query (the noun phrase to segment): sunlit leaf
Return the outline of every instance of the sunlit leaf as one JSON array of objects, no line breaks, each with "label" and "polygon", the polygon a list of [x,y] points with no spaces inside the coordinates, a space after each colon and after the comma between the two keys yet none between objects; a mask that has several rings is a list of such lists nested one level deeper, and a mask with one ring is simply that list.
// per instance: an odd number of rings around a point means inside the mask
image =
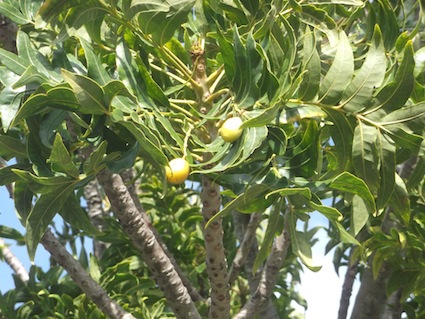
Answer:
[{"label": "sunlit leaf", "polygon": [[77,179],[79,176],[79,171],[72,159],[70,155],[61,138],[60,134],[56,134],[51,154],[49,158],[50,163],[52,168],[52,171],[57,172],[63,173],[67,176],[72,177]]},{"label": "sunlit leaf", "polygon": [[360,112],[370,105],[372,100],[374,90],[381,85],[385,75],[386,67],[386,61],[385,48],[383,43],[381,29],[376,25],[371,45],[364,61],[360,69],[344,91],[343,96],[343,100],[341,105],[346,110],[353,113]]}]

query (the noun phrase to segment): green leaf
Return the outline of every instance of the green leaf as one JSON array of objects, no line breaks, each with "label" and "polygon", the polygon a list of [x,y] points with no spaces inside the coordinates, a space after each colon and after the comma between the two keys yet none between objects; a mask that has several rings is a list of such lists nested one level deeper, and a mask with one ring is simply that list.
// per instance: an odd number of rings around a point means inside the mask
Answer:
[{"label": "green leaf", "polygon": [[262,58],[256,49],[256,43],[251,33],[248,34],[246,42],[246,46],[244,45],[236,27],[233,29],[234,33],[233,41],[234,45],[234,54],[236,65],[234,76],[232,79],[232,86],[235,93],[235,101],[240,108],[247,108],[253,106],[260,96],[260,93],[257,84],[261,77],[263,68]]},{"label": "green leaf", "polygon": [[274,238],[278,235],[278,230],[282,230],[283,226],[281,222],[279,225],[279,219],[282,223],[281,216],[281,210],[284,202],[283,198],[277,201],[271,210],[266,229],[263,241],[254,261],[252,272],[254,275],[260,267],[262,263],[266,260],[270,253]]},{"label": "green leaf", "polygon": [[303,48],[303,68],[302,81],[299,88],[298,95],[300,100],[306,101],[310,101],[315,97],[319,90],[320,81],[321,77],[321,63],[320,59],[319,54],[316,48],[316,41],[315,37],[313,33],[309,31],[304,35]]},{"label": "green leaf", "polygon": [[417,104],[411,105],[394,111],[390,113],[386,116],[381,119],[381,125],[385,126],[386,129],[392,129],[395,127],[400,128],[406,130],[418,131],[422,131],[425,124],[425,101]]},{"label": "green leaf", "polygon": [[52,171],[56,172],[63,173],[67,176],[78,179],[79,175],[79,172],[62,140],[61,135],[57,133],[54,141],[52,151],[49,160],[48,160],[51,164]]},{"label": "green leaf", "polygon": [[24,236],[17,230],[13,228],[8,227],[4,225],[0,225],[0,238],[7,238],[15,240],[19,242],[23,242],[24,240]]},{"label": "green leaf", "polygon": [[195,2],[194,0],[168,0],[164,1],[160,0],[151,0],[147,1],[143,0],[132,0],[130,8],[130,17],[137,16],[140,27],[144,33],[151,34],[155,44],[161,45],[165,43],[173,36],[175,32],[187,19],[187,17]]},{"label": "green leaf", "polygon": [[26,148],[24,144],[18,139],[5,135],[0,135],[0,156],[4,158],[10,158],[15,157],[26,158],[27,156]]},{"label": "green leaf", "polygon": [[27,61],[15,54],[4,49],[0,48],[0,60],[3,65],[16,74],[19,75],[23,74],[27,68],[29,66]]},{"label": "green leaf", "polygon": [[387,64],[385,47],[384,46],[380,29],[376,24],[370,48],[362,65],[362,66],[345,90],[343,94],[343,102],[341,103],[341,107],[350,112],[357,113],[362,111],[371,104],[373,96],[374,90],[381,85],[384,78]]},{"label": "green leaf", "polygon": [[58,86],[50,89],[44,93],[36,93],[30,96],[23,104],[16,113],[11,126],[15,126],[20,121],[28,118],[39,113],[44,110],[51,108],[63,109],[65,110],[74,111],[81,107],[80,106],[77,101],[75,97],[74,92],[68,87]]},{"label": "green leaf", "polygon": [[96,82],[101,85],[105,85],[107,83],[112,80],[112,79],[106,70],[101,61],[94,51],[94,50],[90,43],[84,39],[80,37],[79,40],[84,50],[85,57],[87,62],[87,75]]},{"label": "green leaf", "polygon": [[26,163],[20,163],[18,164],[10,165],[3,167],[0,168],[0,185],[4,186],[5,185],[11,184],[16,181],[19,177],[12,171],[16,169],[19,170],[26,170],[30,169],[30,165]]},{"label": "green leaf", "polygon": [[29,215],[26,222],[27,233],[26,234],[26,240],[28,252],[31,261],[35,260],[34,259],[36,249],[48,226],[51,222],[56,214],[60,211],[62,207],[73,190],[74,185],[70,185],[63,188],[57,188],[55,191],[41,195],[36,202]]},{"label": "green leaf", "polygon": [[354,129],[352,156],[353,164],[355,169],[356,175],[363,179],[367,184],[370,190],[374,193],[376,193],[379,187],[379,168],[378,151],[376,145],[377,136],[379,132],[376,128],[359,122],[358,126]]},{"label": "green leaf", "polygon": [[340,237],[341,242],[343,243],[356,245],[360,246],[361,245],[359,241],[356,239],[349,233],[347,231],[339,222],[332,220],[330,220],[331,224],[338,230]]},{"label": "green leaf", "polygon": [[328,206],[322,205],[321,203],[319,204],[312,201],[310,201],[309,204],[314,210],[316,210],[322,214],[327,218],[330,220],[338,220],[344,216],[335,208],[330,206]]},{"label": "green leaf", "polygon": [[374,198],[366,184],[363,180],[359,178],[348,172],[343,172],[331,181],[329,187],[333,189],[352,194],[356,194],[364,200],[367,210],[369,214],[375,214],[376,210]]},{"label": "green leaf", "polygon": [[293,253],[300,258],[301,262],[308,268],[312,271],[316,272],[320,270],[322,266],[314,266],[312,261],[312,257],[311,244],[306,234],[296,230],[296,219],[295,214],[291,213],[288,217],[289,217],[289,225],[291,244]]},{"label": "green leaf", "polygon": [[354,72],[354,58],[350,43],[344,31],[339,31],[339,38],[337,50],[335,57],[331,66],[321,82],[319,93],[320,98],[319,101],[325,104],[332,105],[336,105],[340,100],[344,91],[352,79]]},{"label": "green leaf", "polygon": [[352,202],[352,206],[350,232],[355,237],[366,224],[369,218],[369,211],[364,200],[359,196],[358,195],[354,195]]},{"label": "green leaf", "polygon": [[65,80],[71,87],[74,92],[75,96],[77,100],[81,106],[80,111],[87,114],[107,114],[109,110],[108,109],[107,105],[105,105],[104,96],[105,94],[101,86],[93,80],[85,76],[69,72],[68,70],[62,69],[62,74]]},{"label": "green leaf", "polygon": [[27,183],[21,180],[17,180],[15,183],[14,192],[14,202],[15,208],[19,216],[21,223],[25,228],[27,218],[30,213],[32,209],[33,196],[34,196],[33,192],[30,189]]},{"label": "green leaf", "polygon": [[24,16],[17,5],[14,6],[8,3],[4,2],[0,2],[0,14],[1,14],[8,18],[17,24],[22,24],[20,25],[26,24],[31,21],[26,17]]},{"label": "green leaf", "polygon": [[20,87],[16,89],[10,86],[5,86],[7,87],[2,88],[0,92],[0,108],[1,120],[3,131],[7,131],[12,125],[13,118],[14,118],[18,111],[18,109],[21,103],[21,99],[25,91],[25,87]]},{"label": "green leaf", "polygon": [[405,47],[402,61],[393,81],[381,89],[377,95],[371,110],[367,110],[365,114],[372,113],[368,117],[372,119],[378,119],[382,116],[381,112],[376,112],[377,114],[373,118],[373,111],[381,109],[387,114],[404,106],[410,95],[413,89],[414,83],[414,79],[413,72],[414,68],[413,49],[412,42],[408,41]]},{"label": "green leaf", "polygon": [[396,173],[395,185],[392,196],[390,198],[389,203],[394,209],[394,213],[399,216],[406,226],[409,225],[411,212],[409,194],[407,191],[406,186],[402,178]]},{"label": "green leaf", "polygon": [[318,5],[325,4],[341,4],[355,6],[362,6],[364,5],[364,1],[360,0],[313,0],[309,1],[309,4],[320,4]]},{"label": "green leaf", "polygon": [[107,141],[102,141],[102,142],[90,155],[88,159],[84,162],[83,169],[85,174],[88,175],[95,174],[104,168],[104,165],[102,165],[104,157],[106,153],[108,144]]},{"label": "green leaf", "polygon": [[47,162],[48,150],[41,142],[36,133],[32,133],[30,132],[27,137],[27,149],[28,157],[33,166],[32,167],[35,173],[39,176],[52,176],[53,174],[51,171],[50,166]]},{"label": "green leaf", "polygon": [[70,194],[59,211],[59,213],[66,222],[79,229],[91,235],[99,235],[100,231],[94,226],[92,224],[88,216],[86,211],[81,207],[80,202],[74,194]]},{"label": "green leaf", "polygon": [[158,140],[153,138],[149,135],[146,135],[146,131],[150,131],[148,129],[144,131],[138,127],[132,122],[121,121],[117,123],[126,128],[135,138],[139,142],[142,153],[142,156],[148,159],[154,163],[161,165],[165,165],[169,162],[167,158],[162,151],[158,144],[159,144]]},{"label": "green leaf", "polygon": [[75,180],[70,179],[67,177],[62,176],[40,177],[33,174],[27,171],[15,169],[13,171],[21,180],[25,182],[33,193],[38,194],[44,194],[55,191],[59,188],[63,188],[71,184],[75,183]]},{"label": "green leaf", "polygon": [[379,131],[377,135],[376,145],[380,164],[380,183],[379,190],[377,196],[377,203],[376,203],[378,210],[385,207],[386,204],[391,197],[394,187],[395,183],[396,161],[396,146],[394,142],[384,135]]},{"label": "green leaf", "polygon": [[58,83],[62,80],[59,74],[55,71],[53,71],[49,66],[49,70],[47,67],[48,63],[44,56],[33,46],[27,33],[18,30],[16,44],[19,56],[24,60],[27,65],[31,65],[35,66],[38,72],[44,77],[48,79],[51,79]]},{"label": "green leaf", "polygon": [[247,205],[260,198],[264,197],[269,189],[269,187],[263,184],[255,184],[250,186],[249,186],[245,192],[238,196],[227,204],[222,210],[215,215],[206,223],[205,227],[207,227],[215,220],[236,209],[241,205]]}]

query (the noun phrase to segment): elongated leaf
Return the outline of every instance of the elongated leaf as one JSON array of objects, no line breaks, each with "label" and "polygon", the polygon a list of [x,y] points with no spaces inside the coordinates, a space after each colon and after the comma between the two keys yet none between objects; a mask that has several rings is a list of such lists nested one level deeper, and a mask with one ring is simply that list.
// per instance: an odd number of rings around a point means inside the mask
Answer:
[{"label": "elongated leaf", "polygon": [[77,100],[81,106],[80,110],[84,113],[91,114],[101,114],[108,113],[108,108],[105,104],[104,99],[104,92],[101,86],[91,79],[85,76],[73,73],[63,69],[62,74],[64,78],[74,91],[75,96]]},{"label": "elongated leaf", "polygon": [[71,193],[67,198],[62,207],[59,211],[59,213],[63,218],[67,222],[78,229],[82,230],[88,234],[93,235],[99,235],[100,231],[95,227],[92,224],[88,216],[86,211],[82,208],[79,201],[75,195]]},{"label": "elongated leaf", "polygon": [[84,50],[85,57],[87,62],[87,75],[92,79],[101,85],[105,85],[107,83],[112,80],[112,79],[105,69],[99,57],[95,53],[93,48],[89,42],[82,38],[78,38]]},{"label": "elongated leaf", "polygon": [[352,153],[353,159],[353,163],[356,173],[356,175],[363,179],[367,184],[370,190],[374,193],[379,189],[379,168],[378,153],[376,143],[378,132],[376,128],[359,122],[358,126],[355,128],[353,140],[353,148]]},{"label": "elongated leaf", "polygon": [[103,141],[90,155],[88,160],[84,162],[83,169],[84,169],[84,173],[88,175],[95,174],[101,170],[105,166],[101,165],[107,150],[107,141]]},{"label": "elongated leaf", "polygon": [[263,241],[260,249],[254,261],[253,270],[253,274],[257,272],[262,263],[266,260],[270,253],[274,238],[278,235],[277,231],[279,230],[281,231],[283,227],[282,223],[279,224],[280,215],[284,200],[282,199],[277,202],[271,211]]},{"label": "elongated leaf", "polygon": [[3,167],[0,168],[0,185],[6,185],[11,184],[16,181],[19,177],[12,171],[16,169],[19,170],[28,170],[32,167],[28,164],[24,163],[18,163],[20,164],[16,164]]},{"label": "elongated leaf", "polygon": [[[394,81],[384,87],[376,96],[376,101],[372,107],[372,110],[368,110],[367,113],[381,109],[387,114],[404,106],[410,95],[413,89],[414,83],[414,79],[413,72],[414,68],[413,49],[412,42],[408,41],[405,48],[402,62],[395,76]],[[375,112],[377,113],[375,117],[373,117],[373,112],[369,117],[377,120],[383,115],[379,112]]]},{"label": "elongated leaf", "polygon": [[422,131],[425,124],[425,101],[417,104],[405,107],[394,111],[382,118],[381,123],[383,125],[388,129],[392,129],[396,127],[406,130],[418,131]]},{"label": "elongated leaf", "polygon": [[15,169],[13,171],[20,179],[26,183],[33,193],[38,194],[44,194],[55,191],[59,188],[63,188],[68,186],[76,181],[63,176],[41,177],[37,176],[27,171]]},{"label": "elongated leaf", "polygon": [[312,257],[311,244],[308,238],[305,233],[300,232],[296,230],[296,219],[295,214],[289,214],[289,226],[291,242],[292,250],[295,255],[299,257],[302,263],[308,268],[313,271],[319,271],[321,268],[321,266],[314,266],[312,261]]},{"label": "elongated leaf", "polygon": [[219,212],[215,215],[206,223],[205,227],[207,227],[215,220],[236,209],[241,205],[246,205],[256,200],[256,199],[264,197],[269,189],[269,187],[263,184],[254,184],[249,187],[245,192],[238,196],[230,202]]},{"label": "elongated leaf", "polygon": [[23,12],[20,11],[18,6],[14,6],[8,3],[2,2],[0,2],[0,14],[1,14],[8,18],[17,24],[25,24],[29,22],[30,20],[21,13]]},{"label": "elongated leaf", "polygon": [[15,138],[5,135],[0,135],[0,156],[5,158],[20,157],[24,158],[27,157],[27,154],[25,145],[19,140]]},{"label": "elongated leaf", "polygon": [[316,40],[312,32],[308,32],[304,35],[303,56],[303,62],[304,66],[303,71],[303,77],[302,81],[300,85],[298,94],[300,99],[304,101],[308,101],[314,98],[318,92],[320,83],[321,75],[321,63],[319,55],[316,48]]},{"label": "elongated leaf", "polygon": [[355,237],[366,224],[370,216],[369,213],[368,209],[365,202],[360,196],[356,195],[354,195],[352,202],[351,222],[350,233]]},{"label": "elongated leaf", "polygon": [[0,225],[0,237],[3,238],[7,238],[11,239],[21,242],[25,241],[24,240],[24,236],[17,230],[13,228],[5,226],[6,225]]},{"label": "elongated leaf", "polygon": [[150,160],[154,163],[161,165],[167,165],[168,160],[158,145],[159,144],[158,139],[156,144],[154,139],[148,138],[144,131],[139,128],[132,122],[119,121],[118,123],[128,129],[130,133],[132,133],[135,138],[139,143],[142,151],[142,156]]},{"label": "elongated leaf", "polygon": [[19,109],[16,114],[12,121],[11,126],[15,126],[19,121],[26,119],[31,116],[35,115],[44,110],[50,107],[55,108],[73,111],[77,110],[80,106],[77,101],[75,97],[74,93],[70,88],[66,87],[58,86],[60,87],[55,87],[49,90],[45,93],[37,93],[29,97]]},{"label": "elongated leaf", "polygon": [[242,43],[237,27],[233,28],[234,34],[233,40],[234,44],[234,53],[236,65],[235,73],[232,82],[233,89],[235,93],[235,100],[239,107],[244,108],[250,107],[258,100],[260,93],[257,84],[261,77],[263,68],[261,56],[260,56],[255,47],[255,41],[251,33],[248,34],[246,46]]},{"label": "elongated leaf", "polygon": [[27,247],[30,260],[34,260],[35,252],[38,245],[48,226],[67,200],[68,196],[72,193],[73,185],[63,188],[58,188],[54,191],[40,196],[31,211],[27,219],[26,224],[27,231],[26,236]]},{"label": "elongated leaf", "polygon": [[48,66],[48,63],[44,56],[37,50],[33,46],[27,33],[22,31],[18,31],[17,36],[17,48],[19,56],[24,60],[27,65],[31,65],[35,66],[39,73],[43,75],[47,78],[51,78],[58,83],[62,80],[59,74],[51,69],[50,70],[45,66]]},{"label": "elongated leaf", "polygon": [[394,209],[395,214],[397,214],[404,223],[407,227],[410,221],[410,216],[411,212],[409,195],[407,191],[406,186],[402,178],[396,173],[394,192],[390,198],[389,203]]},{"label": "elongated leaf", "polygon": [[28,61],[26,61],[22,58],[15,54],[4,49],[0,48],[0,59],[1,63],[14,73],[19,75],[23,74],[29,65],[28,66]]},{"label": "elongated leaf", "polygon": [[51,162],[52,171],[66,174],[66,176],[72,177],[78,180],[79,172],[62,140],[60,134],[56,134],[56,136],[53,145],[52,151],[49,160],[50,164]]},{"label": "elongated leaf", "polygon": [[386,60],[385,49],[382,38],[382,35],[379,27],[375,25],[375,29],[371,45],[362,66],[356,75],[347,87],[343,94],[343,101],[341,105],[347,111],[355,113],[360,112],[370,105],[373,97],[374,90],[381,85],[385,76],[386,66]]},{"label": "elongated leaf", "polygon": [[378,132],[377,137],[376,145],[380,164],[380,184],[378,193],[377,198],[377,206],[378,210],[385,207],[392,194],[395,184],[396,159],[395,155],[396,151],[396,146],[394,142],[380,132]]},{"label": "elongated leaf", "polygon": [[348,172],[343,172],[331,181],[329,187],[333,189],[357,195],[363,199],[365,203],[367,210],[369,214],[373,214],[376,212],[376,208],[374,198],[365,182],[361,179]]},{"label": "elongated leaf", "polygon": [[360,0],[313,0],[308,2],[311,4],[342,4],[356,6],[362,6],[364,5],[364,1]]},{"label": "elongated leaf", "polygon": [[356,245],[360,246],[361,245],[359,241],[352,236],[339,222],[332,220],[330,220],[332,225],[338,230],[340,237],[341,242],[343,243]]},{"label": "elongated leaf", "polygon": [[7,131],[12,125],[13,119],[17,113],[19,107],[21,103],[21,99],[25,91],[25,87],[20,87],[16,89],[7,85],[6,87],[2,88],[0,92],[0,108],[1,120],[3,131]]},{"label": "elongated leaf", "polygon": [[316,210],[325,216],[330,220],[336,220],[336,221],[343,217],[343,216],[336,208],[329,206],[327,206],[310,201],[309,204],[314,210]]},{"label": "elongated leaf", "polygon": [[14,204],[20,220],[23,226],[25,226],[27,218],[31,211],[32,207],[32,203],[34,194],[30,189],[26,182],[20,180],[15,181],[14,194]]}]

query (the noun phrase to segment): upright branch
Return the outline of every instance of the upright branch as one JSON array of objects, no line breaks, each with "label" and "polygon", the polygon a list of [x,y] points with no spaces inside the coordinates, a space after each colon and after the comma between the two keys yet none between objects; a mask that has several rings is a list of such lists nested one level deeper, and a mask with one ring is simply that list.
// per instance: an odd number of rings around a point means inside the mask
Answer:
[{"label": "upright branch", "polygon": [[146,264],[153,275],[158,285],[163,291],[169,305],[171,307],[177,318],[186,319],[199,319],[201,318],[187,290],[172,263],[165,253],[149,225],[142,216],[120,175],[112,173],[106,169],[98,173],[97,177],[100,183],[109,199],[114,212],[126,232],[141,255]]},{"label": "upright branch", "polygon": [[[207,271],[211,289],[211,303],[209,311],[209,318],[216,318],[225,319],[230,317],[230,300],[227,263],[223,241],[223,235],[222,218],[217,219],[207,227],[203,227],[206,255],[206,259]],[[194,76],[198,85],[196,90],[197,101],[200,106],[200,113],[208,113],[212,106],[212,102],[209,98],[210,94],[206,73],[206,63],[203,49],[199,48],[191,52],[195,69]],[[204,221],[204,225],[214,216],[219,212],[221,204],[220,186],[207,176],[203,175],[201,179],[202,192],[201,190],[202,212]],[[210,140],[214,140],[217,135],[217,129],[213,123],[209,121],[206,124]],[[204,154],[204,160],[208,160],[210,154]]]},{"label": "upright branch", "polygon": [[44,247],[51,255],[55,260],[59,264],[65,269],[74,281],[81,289],[99,308],[105,315],[112,319],[135,319],[135,317],[129,313],[128,313],[116,302],[109,297],[104,289],[95,281],[94,281],[81,265],[66,249],[49,229],[48,229],[42,238],[41,242]]},{"label": "upright branch", "polygon": [[266,305],[269,301],[273,292],[279,273],[285,259],[290,243],[289,223],[288,218],[289,212],[288,208],[285,217],[285,223],[284,228],[281,234],[275,238],[271,252],[266,261],[266,263],[261,275],[261,279],[255,292],[235,317],[233,319],[250,319],[255,317],[256,313]]}]

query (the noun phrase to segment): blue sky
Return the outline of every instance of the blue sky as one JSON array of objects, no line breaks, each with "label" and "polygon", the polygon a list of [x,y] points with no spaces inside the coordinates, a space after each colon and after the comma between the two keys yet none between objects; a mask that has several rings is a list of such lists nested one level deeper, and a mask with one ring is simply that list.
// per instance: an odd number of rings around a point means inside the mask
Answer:
[{"label": "blue sky", "polygon": [[[301,294],[307,301],[309,306],[305,314],[305,319],[315,319],[319,318],[336,319],[338,311],[341,289],[346,269],[341,267],[339,278],[335,272],[332,262],[333,251],[325,256],[326,234],[324,230],[320,230],[317,235],[319,241],[313,248],[313,259],[314,265],[321,265],[322,269],[316,273],[306,269],[301,277],[302,282],[299,288]],[[5,187],[0,187],[0,201],[2,204],[0,210],[0,224],[14,228],[23,233],[25,232],[15,213],[13,202],[9,197]],[[5,263],[0,261],[0,272],[1,276],[0,287],[0,291],[3,293],[14,287],[11,268]],[[27,269],[31,266],[25,246],[17,246],[13,240],[5,239],[5,242],[11,244],[10,250],[17,256]],[[47,270],[49,263],[49,255],[40,244],[37,250],[35,260],[35,264]],[[310,222],[310,227],[321,226],[327,227],[328,222],[320,213],[313,213]],[[352,299],[350,305],[354,303],[355,292],[353,292]],[[358,289],[358,281],[355,285],[355,291]]]}]

